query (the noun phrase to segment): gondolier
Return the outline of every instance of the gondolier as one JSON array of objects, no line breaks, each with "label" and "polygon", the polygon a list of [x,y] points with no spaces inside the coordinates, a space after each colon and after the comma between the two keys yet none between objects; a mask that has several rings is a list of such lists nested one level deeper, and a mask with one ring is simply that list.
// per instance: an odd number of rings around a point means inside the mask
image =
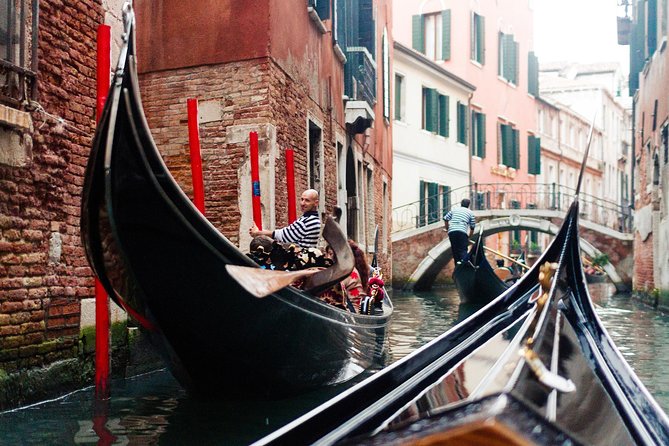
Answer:
[{"label": "gondolier", "polygon": [[321,222],[317,212],[319,200],[319,196],[317,191],[313,189],[308,189],[302,193],[300,200],[300,204],[303,215],[290,225],[273,231],[267,230],[261,230],[254,224],[249,230],[249,234],[253,237],[264,235],[271,237],[279,242],[286,243],[295,243],[300,246],[305,248],[316,247],[319,239],[321,227]]},{"label": "gondolier", "polygon": [[470,199],[462,199],[460,207],[456,207],[443,216],[445,228],[448,234],[451,245],[454,260],[456,264],[460,264],[466,260],[467,255],[468,239],[475,227],[475,218],[473,214],[469,209]]}]

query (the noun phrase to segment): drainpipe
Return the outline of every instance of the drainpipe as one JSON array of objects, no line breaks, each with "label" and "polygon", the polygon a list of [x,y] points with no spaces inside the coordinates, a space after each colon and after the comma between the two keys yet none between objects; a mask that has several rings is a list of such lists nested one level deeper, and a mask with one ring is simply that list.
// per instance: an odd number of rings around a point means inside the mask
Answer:
[{"label": "drainpipe", "polygon": [[631,168],[630,181],[631,185],[630,206],[631,211],[635,209],[635,178],[636,158],[635,154],[636,140],[636,101],[638,97],[638,89],[636,94],[635,92],[635,98],[633,98],[632,107],[632,120],[631,151]]},{"label": "drainpipe", "polygon": [[558,199],[557,204],[557,210],[560,211],[561,209],[561,199],[560,195],[561,185],[560,172],[561,162],[563,157],[563,153],[561,137],[562,120],[561,119],[561,111],[562,110],[558,109],[558,124],[557,143],[558,149],[560,153],[558,160],[557,167],[557,179],[558,191],[557,195]]}]

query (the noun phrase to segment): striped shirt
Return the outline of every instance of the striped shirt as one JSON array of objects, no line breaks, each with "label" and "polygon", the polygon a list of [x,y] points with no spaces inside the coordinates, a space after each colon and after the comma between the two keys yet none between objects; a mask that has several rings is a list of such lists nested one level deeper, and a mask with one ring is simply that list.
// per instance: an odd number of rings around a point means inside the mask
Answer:
[{"label": "striped shirt", "polygon": [[320,234],[321,224],[317,211],[310,211],[305,213],[294,222],[288,226],[274,231],[273,238],[278,241],[284,243],[295,243],[300,246],[305,248],[312,247],[316,247]]},{"label": "striped shirt", "polygon": [[455,207],[444,216],[443,219],[449,222],[448,228],[448,232],[460,231],[468,234],[468,228],[475,229],[475,218],[471,210],[461,206],[459,207]]}]

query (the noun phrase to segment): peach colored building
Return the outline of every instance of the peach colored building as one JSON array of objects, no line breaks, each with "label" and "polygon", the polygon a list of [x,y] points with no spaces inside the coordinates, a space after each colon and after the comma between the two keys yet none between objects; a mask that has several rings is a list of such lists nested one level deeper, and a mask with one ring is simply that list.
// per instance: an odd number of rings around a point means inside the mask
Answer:
[{"label": "peach colored building", "polygon": [[[540,143],[534,131],[537,127],[535,98],[538,88],[538,62],[532,51],[533,15],[530,1],[504,0],[493,2],[467,2],[448,0],[433,0],[413,1],[393,0],[395,40],[424,54],[448,70],[476,87],[466,107],[458,112],[468,114],[467,140],[472,152],[470,174],[472,183],[534,183],[539,164],[530,160],[538,159]],[[511,197],[502,195],[484,187],[474,202],[479,208],[493,200],[510,205]],[[528,158],[528,149],[534,153]]]}]

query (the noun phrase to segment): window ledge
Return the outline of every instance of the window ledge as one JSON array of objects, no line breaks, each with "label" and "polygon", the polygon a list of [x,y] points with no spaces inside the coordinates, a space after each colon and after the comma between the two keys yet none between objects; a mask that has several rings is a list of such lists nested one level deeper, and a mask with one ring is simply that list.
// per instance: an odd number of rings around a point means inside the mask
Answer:
[{"label": "window ledge", "polygon": [[316,26],[319,31],[323,34],[327,33],[327,29],[315,9],[316,8],[311,7],[307,7],[307,10],[310,17],[312,21]]},{"label": "window ledge", "polygon": [[342,64],[346,64],[347,60],[347,59],[343,51],[338,43],[335,43],[333,46],[334,53],[337,58]]},{"label": "window ledge", "polygon": [[0,125],[8,126],[21,131],[31,132],[33,128],[32,123],[32,119],[30,114],[4,105],[0,105]]},{"label": "window ledge", "polygon": [[471,64],[481,69],[483,69],[483,64],[473,59],[470,59]]}]

